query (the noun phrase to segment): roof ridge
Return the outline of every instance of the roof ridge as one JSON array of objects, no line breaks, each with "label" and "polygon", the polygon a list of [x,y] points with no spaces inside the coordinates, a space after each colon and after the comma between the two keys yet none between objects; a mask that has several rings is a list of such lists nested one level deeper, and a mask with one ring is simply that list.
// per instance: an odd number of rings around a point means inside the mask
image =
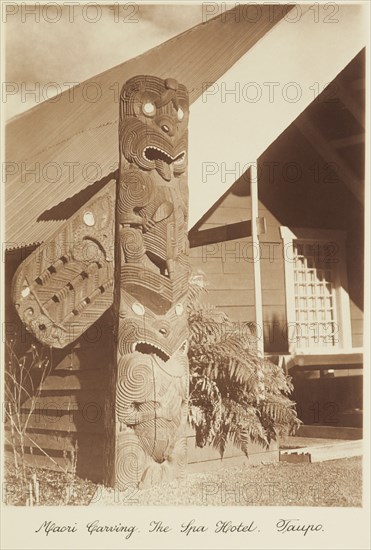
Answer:
[{"label": "roof ridge", "polygon": [[93,75],[83,80],[77,84],[48,99],[37,104],[23,112],[15,115],[5,122],[6,127],[13,122],[20,119],[21,117],[25,116],[41,107],[45,103],[51,100],[55,102],[55,98],[63,96],[64,94],[71,93],[71,91],[86,83],[94,78],[103,76],[107,73],[125,64],[125,63],[138,61],[145,56],[153,53],[173,41],[177,41],[182,37],[195,31],[202,26],[214,22],[219,19],[227,13],[237,9],[237,6],[233,8],[215,16],[207,21],[203,21],[162,42],[143,52],[120,63]]}]

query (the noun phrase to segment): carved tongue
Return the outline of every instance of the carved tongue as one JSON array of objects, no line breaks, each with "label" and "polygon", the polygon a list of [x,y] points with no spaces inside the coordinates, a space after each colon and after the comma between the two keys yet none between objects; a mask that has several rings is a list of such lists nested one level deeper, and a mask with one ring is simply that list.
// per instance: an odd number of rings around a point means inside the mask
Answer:
[{"label": "carved tongue", "polygon": [[172,175],[170,166],[164,161],[160,159],[156,159],[155,162],[155,166],[157,171],[166,181],[170,181]]}]

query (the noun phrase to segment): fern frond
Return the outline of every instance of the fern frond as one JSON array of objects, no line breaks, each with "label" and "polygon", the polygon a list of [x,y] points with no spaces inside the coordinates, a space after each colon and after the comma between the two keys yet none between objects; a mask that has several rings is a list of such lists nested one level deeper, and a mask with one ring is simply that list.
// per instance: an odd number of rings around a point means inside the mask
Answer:
[{"label": "fern frond", "polygon": [[199,447],[210,443],[223,456],[229,440],[247,455],[249,443],[253,442],[266,447],[281,434],[293,433],[300,424],[295,411],[295,405],[288,397],[293,388],[290,377],[286,376],[281,367],[266,359],[260,357],[254,345],[253,323],[245,323],[241,334],[241,326],[237,327],[224,313],[207,303],[207,291],[200,287],[194,288],[190,291],[188,305],[188,315],[190,332],[189,345],[190,389],[190,422],[196,431],[196,442]]}]

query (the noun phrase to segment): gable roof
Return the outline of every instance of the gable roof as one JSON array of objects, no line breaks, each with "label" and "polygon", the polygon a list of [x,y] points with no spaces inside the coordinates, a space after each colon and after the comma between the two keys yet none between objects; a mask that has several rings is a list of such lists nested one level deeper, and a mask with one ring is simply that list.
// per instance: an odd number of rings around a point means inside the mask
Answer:
[{"label": "gable roof", "polygon": [[[369,6],[358,4],[339,4],[336,25],[328,24],[325,4],[319,6],[318,20],[314,18],[309,4],[300,5],[300,10],[292,14],[296,19],[294,24],[284,18],[224,74],[205,95],[193,104],[189,124],[189,168],[188,175],[190,191],[189,211],[191,228],[219,198],[266,150],[302,114],[318,95],[367,44],[367,33],[364,21]],[[361,201],[363,182],[358,178],[349,178],[344,169],[344,163],[340,164],[341,154],[328,156],[326,151],[327,159],[339,167],[339,175]],[[319,140],[319,130],[310,126],[306,117],[301,128],[307,135],[310,131],[312,140],[316,142],[324,155],[325,139]],[[269,86],[276,90],[269,93]]]},{"label": "gable roof", "polygon": [[[342,183],[352,194],[362,208],[364,200],[365,166],[365,77],[366,48],[360,51],[291,124],[269,146],[257,160],[260,166],[259,191],[259,200],[276,218],[283,207],[279,197],[281,191],[278,181],[267,190],[267,172],[262,173],[264,166],[268,167],[274,161],[278,167],[278,157],[271,161],[270,152],[275,143],[284,142],[279,158],[283,160],[283,167],[289,160],[303,169],[303,158],[298,161],[297,151],[293,152],[297,147],[312,160],[307,163],[318,167],[321,158],[328,173],[325,178],[326,186],[322,191],[326,194],[331,183],[337,186]],[[250,196],[250,167],[247,171],[226,188],[224,192],[198,219],[189,232],[190,242],[195,243],[206,240],[205,225],[215,225],[213,214],[233,192],[239,197]],[[217,223],[218,229],[225,228],[224,239],[228,232],[224,226],[239,223],[245,223],[244,236],[250,228],[246,223],[251,218],[251,211],[245,211],[246,220],[231,218],[224,222]],[[315,140],[308,140],[308,129],[315,128]],[[199,231],[205,234],[205,239],[197,235]],[[292,202],[286,207],[291,210]],[[290,135],[291,145],[286,135]],[[290,184],[289,180],[285,183],[286,187]],[[330,172],[331,167],[335,172]]]},{"label": "gable roof", "polygon": [[204,87],[216,81],[271,29],[293,6],[280,5],[271,10],[271,6],[264,4],[261,8],[261,16],[257,22],[252,22],[238,14],[241,6],[187,31],[139,56],[100,74],[12,119],[6,126],[6,159],[8,171],[5,186],[6,215],[5,222],[5,238],[8,248],[15,248],[45,241],[69,217],[91,196],[115,176],[118,164],[118,146],[117,131],[119,107],[118,102],[120,88],[126,80],[137,74],[154,74],[163,78],[171,76],[187,86],[192,104],[202,93]]}]

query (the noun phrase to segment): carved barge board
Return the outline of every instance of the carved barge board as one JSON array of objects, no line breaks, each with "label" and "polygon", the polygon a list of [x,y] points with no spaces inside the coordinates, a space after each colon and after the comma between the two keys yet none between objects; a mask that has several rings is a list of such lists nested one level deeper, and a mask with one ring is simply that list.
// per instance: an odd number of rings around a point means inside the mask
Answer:
[{"label": "carved barge board", "polygon": [[106,187],[92,198],[45,243],[38,248],[20,265],[13,279],[12,298],[20,318],[27,328],[41,342],[51,347],[62,348],[74,341],[92,325],[113,303],[115,218],[114,216],[116,183],[113,179]]},{"label": "carved barge board", "polygon": [[120,167],[117,193],[118,247],[118,271],[119,287],[117,297],[119,303],[118,328],[116,405],[115,486],[121,490],[131,486],[146,487],[182,476],[186,465],[186,433],[188,391],[187,326],[186,305],[189,275],[187,226],[188,220],[187,153],[187,129],[189,110],[188,94],[186,88],[171,77],[165,80],[151,76],[137,76],[127,81],[121,90],[119,135],[120,145]]}]

